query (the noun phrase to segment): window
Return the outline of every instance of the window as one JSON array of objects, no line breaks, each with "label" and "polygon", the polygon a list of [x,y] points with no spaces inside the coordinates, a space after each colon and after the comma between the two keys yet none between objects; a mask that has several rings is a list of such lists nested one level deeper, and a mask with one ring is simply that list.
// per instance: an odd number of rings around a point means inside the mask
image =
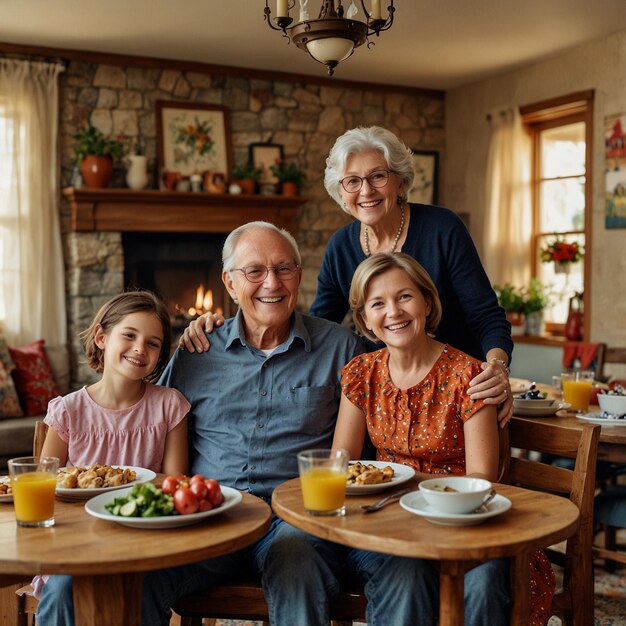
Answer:
[{"label": "window", "polygon": [[[568,314],[570,298],[586,291],[586,269],[590,243],[591,152],[593,92],[586,92],[521,109],[522,119],[530,134],[532,143],[532,197],[533,205],[531,251],[531,273],[550,288],[552,304],[544,313],[547,330],[558,334],[562,332]],[[584,257],[579,262],[562,264],[542,261],[541,250],[556,240],[570,244],[576,242],[584,251]],[[589,328],[589,320],[585,318],[585,327]]]},{"label": "window", "polygon": [[[12,178],[12,169],[14,161],[13,154],[13,120],[8,117],[0,104],[0,272],[4,280],[9,280],[8,275],[14,276],[14,268],[6,266],[10,257],[7,244],[9,239],[15,231],[16,227],[15,221],[9,209],[10,182]],[[0,320],[6,319],[6,310],[4,298],[0,298]]]}]

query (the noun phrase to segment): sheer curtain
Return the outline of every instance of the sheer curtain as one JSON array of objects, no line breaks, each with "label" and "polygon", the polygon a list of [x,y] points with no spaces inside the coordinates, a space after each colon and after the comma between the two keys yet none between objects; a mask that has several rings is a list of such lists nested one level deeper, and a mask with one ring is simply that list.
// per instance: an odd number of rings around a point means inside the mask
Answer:
[{"label": "sheer curtain", "polygon": [[52,346],[64,346],[66,342],[66,323],[64,270],[58,211],[59,182],[57,151],[58,115],[58,75],[63,69],[63,65],[0,58],[0,320],[4,328],[5,337],[10,344],[19,345],[42,337]]},{"label": "sheer curtain", "polygon": [[488,115],[492,130],[487,163],[487,208],[484,222],[483,245],[484,257],[483,262],[492,284],[502,284],[509,282],[519,287],[527,284],[530,277],[530,244],[532,221],[530,198],[530,141],[523,127],[521,117],[517,110],[506,110]]}]

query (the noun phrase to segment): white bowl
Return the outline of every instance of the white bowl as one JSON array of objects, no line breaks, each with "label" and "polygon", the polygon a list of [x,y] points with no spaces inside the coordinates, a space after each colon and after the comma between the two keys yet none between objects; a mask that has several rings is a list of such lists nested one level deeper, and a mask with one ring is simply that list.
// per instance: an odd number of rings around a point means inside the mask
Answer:
[{"label": "white bowl", "polygon": [[599,393],[597,397],[601,410],[614,415],[622,415],[626,414],[626,396],[610,395],[603,393]]},{"label": "white bowl", "polygon": [[519,408],[547,408],[553,405],[555,401],[554,398],[524,399],[514,398],[514,407]]},{"label": "white bowl", "polygon": [[[479,507],[492,487],[491,482],[484,479],[462,476],[447,476],[425,480],[419,483],[419,489],[430,506],[440,513],[459,514],[465,514],[470,513]],[[447,487],[456,491],[443,491]]]}]

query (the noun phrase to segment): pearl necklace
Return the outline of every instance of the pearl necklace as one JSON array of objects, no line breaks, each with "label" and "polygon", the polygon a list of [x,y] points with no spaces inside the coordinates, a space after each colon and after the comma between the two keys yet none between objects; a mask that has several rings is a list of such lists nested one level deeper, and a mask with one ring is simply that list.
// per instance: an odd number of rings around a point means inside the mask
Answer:
[{"label": "pearl necklace", "polygon": [[[395,253],[397,245],[402,234],[405,222],[405,213],[404,206],[402,203],[401,207],[401,218],[400,225],[395,237],[391,248],[390,253]],[[372,255],[370,250],[369,243],[368,227],[364,225],[364,246],[366,258]]]}]

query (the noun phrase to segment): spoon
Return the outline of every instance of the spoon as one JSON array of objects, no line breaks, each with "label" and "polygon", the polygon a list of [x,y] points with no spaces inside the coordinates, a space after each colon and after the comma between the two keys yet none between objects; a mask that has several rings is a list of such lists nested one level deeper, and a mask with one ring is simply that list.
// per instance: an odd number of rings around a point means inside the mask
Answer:
[{"label": "spoon", "polygon": [[361,505],[361,508],[366,512],[374,512],[379,510],[388,504],[399,498],[409,492],[413,489],[407,488],[391,494],[372,504],[365,505]]},{"label": "spoon", "polygon": [[495,489],[491,489],[486,496],[482,503],[477,508],[472,511],[472,513],[479,513],[488,512],[487,504],[492,501],[497,494]]}]

